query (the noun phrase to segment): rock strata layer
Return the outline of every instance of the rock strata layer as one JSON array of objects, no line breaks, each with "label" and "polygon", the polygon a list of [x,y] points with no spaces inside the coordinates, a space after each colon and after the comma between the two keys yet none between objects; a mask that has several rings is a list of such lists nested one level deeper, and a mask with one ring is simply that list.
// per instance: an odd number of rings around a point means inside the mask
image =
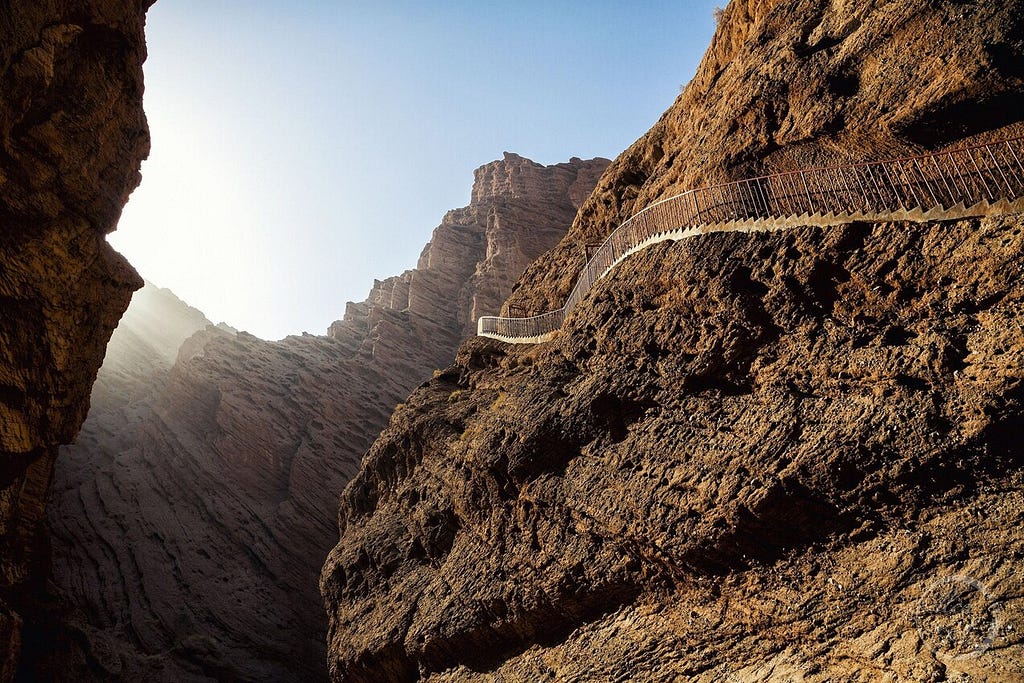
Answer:
[{"label": "rock strata layer", "polygon": [[54,547],[54,581],[75,607],[68,617],[83,651],[59,663],[79,679],[308,681],[326,678],[325,617],[317,587],[318,572],[336,537],[337,498],[396,405],[437,368],[448,366],[480,313],[494,314],[529,261],[558,243],[609,161],[599,159],[544,166],[508,153],[503,159],[477,169],[470,206],[447,213],[413,270],[375,283],[366,301],[348,304],[344,319],[333,324],[326,336],[303,335],[272,342],[212,326],[178,302],[173,312],[160,309],[158,325],[133,307],[116,333],[93,397],[93,409],[76,446],[67,448],[57,471],[50,518]]},{"label": "rock strata layer", "polygon": [[133,291],[143,284],[130,266],[106,244],[105,234],[113,230],[127,198],[139,181],[139,167],[149,148],[148,130],[142,108],[145,11],[150,2],[12,0],[0,12],[0,338],[0,680],[9,680],[18,666],[31,671],[33,653],[47,642],[40,619],[47,610],[44,589],[47,565],[44,506],[58,445],[72,441],[88,410],[90,390],[109,338]]},{"label": "rock strata layer", "polygon": [[[416,680],[1005,681],[1024,679],[1023,594],[1024,451],[1020,442],[1024,356],[1024,216],[1006,215],[938,224],[858,224],[751,234],[723,233],[656,245],[627,259],[591,291],[551,343],[524,347],[475,338],[462,346],[455,364],[416,391],[395,413],[341,499],[339,542],[325,564],[321,585],[330,618],[329,664],[334,681]],[[528,268],[507,305],[540,310],[561,305],[583,261],[581,244],[601,238],[634,210],[689,186],[830,161],[868,159],[1024,132],[1023,3],[732,1],[697,75],[655,127],[611,165],[561,244]]]}]

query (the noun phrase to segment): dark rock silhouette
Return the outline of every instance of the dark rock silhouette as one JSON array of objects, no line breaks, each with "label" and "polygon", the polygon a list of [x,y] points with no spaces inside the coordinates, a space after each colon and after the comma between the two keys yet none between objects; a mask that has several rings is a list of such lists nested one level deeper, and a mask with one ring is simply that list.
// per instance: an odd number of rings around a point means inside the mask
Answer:
[{"label": "dark rock silhouette", "polygon": [[0,311],[0,588],[0,680],[10,680],[18,666],[31,671],[35,651],[48,645],[46,578],[48,561],[44,506],[58,445],[71,442],[85,417],[91,388],[109,337],[134,290],[143,284],[135,272],[106,242],[132,189],[138,184],[140,162],[149,152],[149,135],[142,108],[145,11],[150,2],[12,0],[0,9]]}]

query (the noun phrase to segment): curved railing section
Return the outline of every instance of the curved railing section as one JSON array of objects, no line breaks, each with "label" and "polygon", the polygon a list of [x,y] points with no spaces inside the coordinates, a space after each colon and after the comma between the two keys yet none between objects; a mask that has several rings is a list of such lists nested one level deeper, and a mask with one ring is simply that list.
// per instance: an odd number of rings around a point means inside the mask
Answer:
[{"label": "curved railing section", "polygon": [[549,339],[597,281],[627,256],[653,243],[712,232],[769,230],[808,225],[828,226],[856,220],[946,220],[982,215],[995,211],[1024,210],[1024,136],[950,151],[843,166],[819,167],[747,179],[687,191],[647,206],[610,233],[586,264],[562,308],[529,317],[481,317],[478,321],[478,335],[516,343],[535,343]]}]

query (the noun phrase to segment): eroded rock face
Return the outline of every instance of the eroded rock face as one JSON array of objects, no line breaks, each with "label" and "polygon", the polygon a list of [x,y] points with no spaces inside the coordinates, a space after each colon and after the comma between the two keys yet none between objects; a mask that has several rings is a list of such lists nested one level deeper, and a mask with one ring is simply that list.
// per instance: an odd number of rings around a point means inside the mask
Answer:
[{"label": "eroded rock face", "polygon": [[[85,648],[61,663],[78,678],[201,680],[212,677],[280,681],[325,678],[325,617],[316,582],[323,560],[336,538],[336,499],[397,404],[436,368],[448,365],[479,312],[494,313],[528,262],[558,242],[608,161],[599,159],[544,167],[510,153],[504,159],[478,169],[470,206],[447,213],[414,269],[375,284],[366,302],[348,305],[344,320],[333,323],[327,336],[306,335],[273,342],[209,326],[181,344],[184,332],[206,326],[205,318],[165,311],[166,329],[124,325],[115,335],[119,358],[140,355],[154,359],[146,364],[105,366],[93,398],[94,408],[77,446],[70,448],[57,471],[52,515],[55,581],[78,610],[68,617]],[[176,361],[155,374],[141,369],[157,366],[155,344],[176,350]]]},{"label": "eroded rock face", "polygon": [[[1024,517],[1019,423],[1024,291],[1015,275],[1024,269],[1024,225],[1018,215],[941,225],[860,225],[769,234],[708,236],[650,249],[629,260],[595,291],[555,342],[530,348],[476,339],[463,346],[457,364],[419,391],[395,414],[342,500],[342,539],[328,560],[322,583],[332,618],[331,666],[337,680],[408,680],[425,673],[460,681],[494,669],[501,680],[571,679],[586,672],[601,680],[638,679],[771,680],[801,673],[810,681],[863,680],[879,653],[894,681],[931,680],[945,665],[928,651],[914,620],[920,594],[949,573],[971,576],[1000,599],[1004,624],[1024,617],[1019,576],[1024,545],[1014,530]],[[952,666],[982,680],[1010,680],[1024,659],[1019,633],[1005,633],[986,657]]]},{"label": "eroded rock face", "polygon": [[494,314],[511,293],[511,286],[527,266],[559,242],[609,162],[603,159],[584,161],[574,157],[569,162],[546,167],[506,151],[503,160],[476,169],[470,206],[448,212],[421,254],[415,269],[376,283],[365,304],[351,306],[344,321],[334,324],[329,335],[341,334],[344,326],[372,309],[404,312],[419,325],[446,329],[446,344],[430,352],[433,366],[447,365],[453,349],[468,335],[475,334],[477,317]]},{"label": "eroded rock face", "polygon": [[968,140],[984,141],[987,132],[1018,124],[1024,109],[1023,6],[1018,0],[977,4],[946,0],[855,1],[783,0],[734,0],[727,5],[716,34],[694,78],[652,129],[617,158],[583,207],[568,237],[558,248],[534,262],[509,303],[544,311],[562,305],[584,261],[582,243],[599,240],[632,214],[652,202],[695,187],[817,165],[883,159],[940,148]]},{"label": "eroded rock face", "polygon": [[89,406],[89,393],[109,337],[140,279],[128,264],[107,245],[104,235],[112,231],[131,190],[139,183],[139,164],[148,152],[149,136],[142,108],[145,10],[152,3],[97,0],[70,4],[53,0],[5,2],[0,20],[0,280],[0,513],[0,680],[12,677],[24,637],[32,650],[38,637],[39,602],[46,573],[44,506],[57,447],[74,439]]},{"label": "eroded rock face", "polygon": [[[334,680],[562,680],[827,681],[1016,680],[1024,677],[1021,622],[1024,492],[1019,425],[1022,417],[1024,217],[1012,215],[940,224],[863,224],[752,234],[714,234],[652,247],[628,259],[594,288],[552,343],[520,347],[476,338],[462,346],[455,365],[416,391],[394,415],[342,497],[339,539],[320,581],[330,619],[329,662]],[[581,243],[600,238],[636,208],[691,185],[827,160],[863,158],[1020,132],[1024,108],[991,105],[1023,100],[1021,3],[978,6],[952,2],[836,3],[732,1],[698,75],[658,124],[610,167],[564,241],[527,270],[510,302],[537,310],[561,304],[582,263]]]}]

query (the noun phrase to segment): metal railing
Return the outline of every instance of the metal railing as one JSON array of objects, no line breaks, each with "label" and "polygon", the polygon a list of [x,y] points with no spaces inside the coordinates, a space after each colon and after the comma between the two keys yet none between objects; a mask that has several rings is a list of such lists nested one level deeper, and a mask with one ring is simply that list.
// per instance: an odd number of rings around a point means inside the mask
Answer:
[{"label": "metal railing", "polygon": [[1024,199],[1024,136],[950,151],[860,164],[812,168],[741,180],[687,191],[647,206],[613,230],[588,260],[562,308],[542,314],[522,318],[485,316],[478,319],[478,334],[507,341],[534,342],[550,337],[600,278],[626,256],[657,241],[734,228],[768,229],[793,225],[831,225],[852,220],[936,220],[984,214],[991,205]]}]

